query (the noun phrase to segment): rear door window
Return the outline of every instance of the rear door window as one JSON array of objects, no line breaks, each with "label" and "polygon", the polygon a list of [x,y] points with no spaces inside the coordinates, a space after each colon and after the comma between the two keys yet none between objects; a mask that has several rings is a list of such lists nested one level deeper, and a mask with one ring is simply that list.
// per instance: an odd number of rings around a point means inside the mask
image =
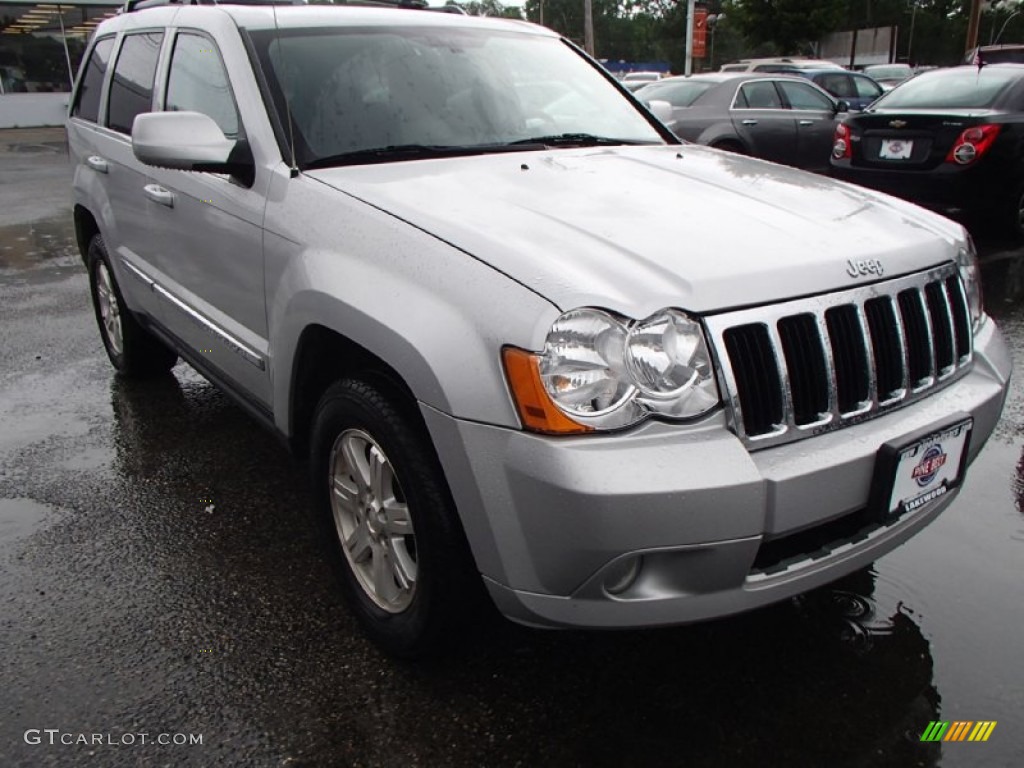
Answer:
[{"label": "rear door window", "polygon": [[114,42],[114,37],[108,37],[97,41],[86,65],[76,97],[72,111],[72,116],[93,122],[98,122],[100,101],[104,79],[109,64]]},{"label": "rear door window", "polygon": [[783,109],[781,98],[772,81],[756,81],[743,84],[737,97],[735,106],[739,108],[758,109]]},{"label": "rear door window", "polygon": [[840,98],[850,98],[856,95],[849,76],[844,73],[822,75],[815,79],[815,82],[833,95]]},{"label": "rear door window", "polygon": [[126,35],[117,59],[108,101],[108,125],[111,129],[130,135],[134,119],[137,115],[151,111],[154,80],[158,57],[163,38],[163,32],[149,32]]},{"label": "rear door window", "polygon": [[853,76],[853,80],[859,97],[872,100],[881,95],[882,91],[881,87],[867,77],[861,77]]}]

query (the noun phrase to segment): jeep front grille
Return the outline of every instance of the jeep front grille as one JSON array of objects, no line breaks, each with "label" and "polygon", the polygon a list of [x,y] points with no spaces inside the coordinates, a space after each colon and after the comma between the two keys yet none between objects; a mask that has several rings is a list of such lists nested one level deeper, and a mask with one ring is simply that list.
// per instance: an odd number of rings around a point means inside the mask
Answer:
[{"label": "jeep front grille", "polygon": [[972,356],[972,337],[966,298],[956,266],[949,264],[929,271],[835,293],[707,317],[706,322],[717,355],[731,428],[752,448],[766,447],[846,426],[919,399],[965,372]]}]

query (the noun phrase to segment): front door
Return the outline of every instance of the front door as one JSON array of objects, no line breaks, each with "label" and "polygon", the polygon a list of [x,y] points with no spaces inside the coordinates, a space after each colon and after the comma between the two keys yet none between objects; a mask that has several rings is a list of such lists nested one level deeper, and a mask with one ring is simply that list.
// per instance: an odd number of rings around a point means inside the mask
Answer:
[{"label": "front door", "polygon": [[[262,239],[264,199],[258,190],[226,175],[181,171],[150,167],[144,194],[151,200],[157,245],[152,256],[159,273],[166,302],[165,324],[200,360],[257,404],[266,408],[270,402],[270,389]],[[211,117],[228,138],[244,139],[245,133],[219,49],[211,38],[197,31],[178,31],[171,51],[164,100],[166,111],[198,111]]]}]

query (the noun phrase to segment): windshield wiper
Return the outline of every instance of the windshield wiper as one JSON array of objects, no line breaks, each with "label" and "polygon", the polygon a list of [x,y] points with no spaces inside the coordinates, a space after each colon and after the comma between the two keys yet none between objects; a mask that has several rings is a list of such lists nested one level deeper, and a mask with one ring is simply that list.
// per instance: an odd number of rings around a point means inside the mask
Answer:
[{"label": "windshield wiper", "polygon": [[639,141],[606,137],[585,133],[562,133],[528,138],[510,142],[508,146],[527,145],[542,145],[547,147],[560,146],[573,147],[635,145],[649,144],[654,142]]},{"label": "windshield wiper", "polygon": [[508,144],[462,145],[436,145],[406,144],[356,150],[315,159],[305,164],[305,169],[310,170],[334,166],[366,164],[458,156],[466,156],[509,151],[516,149],[529,149],[530,147],[512,147]]}]

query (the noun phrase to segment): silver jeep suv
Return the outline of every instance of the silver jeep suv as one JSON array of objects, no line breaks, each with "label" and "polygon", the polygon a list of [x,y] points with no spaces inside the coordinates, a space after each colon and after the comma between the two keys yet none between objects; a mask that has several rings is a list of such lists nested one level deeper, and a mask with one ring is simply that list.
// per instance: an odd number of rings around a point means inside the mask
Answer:
[{"label": "silver jeep suv", "polygon": [[432,650],[488,599],[512,620],[537,626],[636,627],[689,622],[752,609],[820,585],[863,567],[918,532],[948,506],[1000,415],[1011,367],[1007,347],[982,308],[974,247],[962,227],[909,204],[803,172],[679,142],[608,74],[566,39],[527,23],[394,8],[174,4],[127,11],[98,26],[81,69],[67,122],[74,161],[75,220],[105,348],[119,375],[164,374],[181,356],[309,459],[319,519],[352,609],[378,644],[406,657]]}]

